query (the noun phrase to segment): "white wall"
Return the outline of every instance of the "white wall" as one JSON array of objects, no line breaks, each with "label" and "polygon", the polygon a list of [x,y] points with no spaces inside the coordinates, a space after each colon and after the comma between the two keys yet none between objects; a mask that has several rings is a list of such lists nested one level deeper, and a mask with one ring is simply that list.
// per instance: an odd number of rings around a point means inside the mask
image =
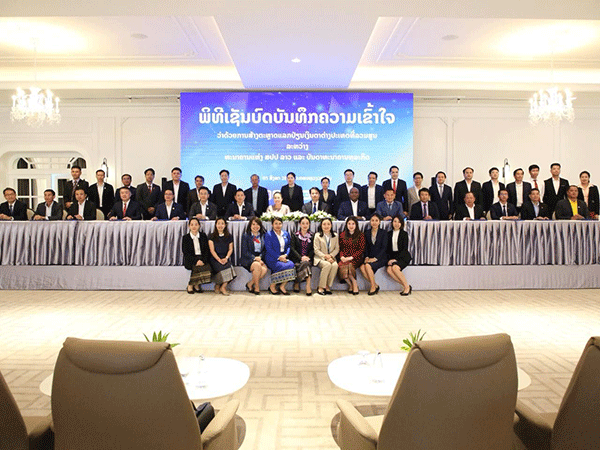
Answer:
[{"label": "white wall", "polygon": [[[545,126],[531,127],[527,120],[527,109],[479,103],[475,105],[438,105],[416,104],[414,124],[414,168],[424,174],[426,179],[443,169],[448,175],[449,182],[453,183],[462,179],[461,169],[468,165],[475,169],[475,179],[483,182],[488,179],[487,172],[491,166],[501,167],[504,159],[508,158],[512,168],[524,167],[536,162],[542,169],[543,178],[549,177],[549,164],[555,161],[562,163],[564,176],[573,182],[577,181],[580,170],[590,170],[593,182],[600,183],[600,106],[576,109],[576,122],[554,128]],[[170,169],[180,163],[179,104],[135,104],[119,105],[62,106],[63,119],[61,125],[34,129],[10,121],[8,108],[0,108],[0,186],[6,186],[7,157],[11,152],[34,151],[44,152],[75,151],[81,153],[89,162],[84,178],[95,181],[94,173],[101,163],[103,158],[107,158],[110,171],[109,183],[119,184],[122,172],[132,173],[134,185],[143,182],[143,170],[151,166],[157,171],[157,181],[163,176],[169,177]],[[209,184],[217,183],[217,174],[204,174]],[[343,178],[341,173],[338,180],[331,180],[334,185],[342,182]]]}]

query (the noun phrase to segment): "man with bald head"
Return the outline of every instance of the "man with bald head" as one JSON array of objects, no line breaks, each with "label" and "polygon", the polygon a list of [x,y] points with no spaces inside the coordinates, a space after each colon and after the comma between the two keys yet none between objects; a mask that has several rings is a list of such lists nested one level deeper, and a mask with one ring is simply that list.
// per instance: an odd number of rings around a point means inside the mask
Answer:
[{"label": "man with bald head", "polygon": [[368,211],[368,207],[366,202],[359,200],[359,189],[355,187],[352,187],[349,192],[349,200],[341,203],[338,211],[337,218],[339,220],[344,220],[351,216],[355,216],[359,220],[367,220],[369,214]]}]

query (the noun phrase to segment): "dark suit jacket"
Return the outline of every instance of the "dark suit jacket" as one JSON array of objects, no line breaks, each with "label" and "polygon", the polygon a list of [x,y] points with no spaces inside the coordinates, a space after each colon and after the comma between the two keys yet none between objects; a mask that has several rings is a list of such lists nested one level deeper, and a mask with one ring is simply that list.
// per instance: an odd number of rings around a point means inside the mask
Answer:
[{"label": "dark suit jacket", "polygon": [[[407,186],[405,181],[399,178],[398,181],[396,191],[396,195],[395,200],[401,202],[403,205],[403,210],[406,211],[408,210],[408,203]],[[383,182],[382,186],[384,195],[388,189],[392,189],[392,180],[388,179]]]},{"label": "dark suit jacket", "polygon": [[213,203],[217,206],[217,215],[220,217],[224,217],[227,209],[229,205],[235,201],[234,199],[237,188],[234,184],[228,183],[226,190],[225,195],[223,195],[223,191],[221,183],[214,185],[212,192],[211,198]]},{"label": "dark suit jacket", "polygon": [[[213,203],[207,200],[206,217],[210,220],[215,220],[217,217],[217,206]],[[190,218],[194,217],[199,214],[202,214],[201,202],[196,202],[191,206],[189,214]]]},{"label": "dark suit jacket", "polygon": [[377,204],[376,213],[384,217],[390,216],[393,217],[397,215],[401,217],[404,210],[401,202],[397,201],[394,201],[391,212],[390,213],[388,205],[385,200]]},{"label": "dark suit jacket", "polygon": [[[240,257],[238,260],[238,264],[244,267],[249,268],[254,260],[255,256],[254,251],[254,242],[251,234],[245,233],[242,235],[241,250]],[[260,257],[264,262],[265,256],[265,249],[264,235],[260,237],[262,246]]]},{"label": "dark suit jacket", "polygon": [[89,186],[88,193],[88,199],[94,203],[97,207],[99,209],[103,212],[106,217],[110,211],[114,203],[114,191],[113,186],[107,183],[103,183],[102,200],[102,206],[100,209],[100,199],[98,193],[97,182]]},{"label": "dark suit jacket", "polygon": [[395,259],[403,262],[408,266],[412,258],[412,257],[408,250],[408,246],[409,242],[408,235],[406,231],[402,230],[398,233],[398,242],[397,240],[398,251],[396,252],[393,251],[393,230],[388,230],[388,239],[387,250],[388,260]]},{"label": "dark suit jacket", "polygon": [[282,203],[288,205],[291,211],[300,211],[304,203],[303,192],[302,188],[295,184],[292,197],[289,196],[289,188],[287,184],[282,187],[280,191],[283,199]]},{"label": "dark suit jacket", "polygon": [[[461,181],[456,183],[454,190],[454,201],[456,205],[464,204],[464,198],[468,190],[466,180]],[[483,205],[481,184],[475,181],[471,181],[471,191],[475,196],[475,203],[479,205]]]},{"label": "dark suit jacket", "polygon": [[551,218],[551,214],[548,207],[544,204],[540,202],[539,205],[539,211],[537,216],[535,215],[535,211],[532,201],[527,201],[529,202],[524,203],[521,210],[521,220],[532,220],[538,217],[544,217]]},{"label": "dark suit jacket", "polygon": [[542,201],[549,207],[551,213],[554,212],[556,205],[558,201],[566,198],[566,193],[569,187],[569,183],[567,179],[560,178],[560,183],[558,193],[555,192],[554,187],[553,180],[554,179],[550,178],[544,181],[544,196]]},{"label": "dark suit jacket", "polygon": [[[482,205],[485,212],[489,211],[494,201],[495,196],[498,192],[494,192],[494,187],[490,179],[482,184],[482,190],[481,188],[482,196]],[[499,182],[499,189],[505,189],[506,186],[501,182]],[[509,200],[510,203],[514,203]],[[510,192],[509,197],[510,199]],[[464,203],[464,197],[463,200]]]},{"label": "dark suit jacket", "polygon": [[[462,220],[466,218],[470,218],[469,212],[465,203],[456,206],[455,212],[453,220]],[[474,210],[475,220],[485,219],[485,214],[481,205],[474,204]]]},{"label": "dark suit jacket", "polygon": [[[589,190],[588,199],[588,211],[597,215],[599,214],[599,209],[600,203],[599,192],[598,187],[594,185],[595,186],[590,186]],[[580,187],[579,189],[578,199],[584,201],[583,191]]]},{"label": "dark suit jacket", "polygon": [[[126,216],[133,220],[141,220],[143,213],[143,208],[139,202],[133,200],[130,200],[126,212]],[[110,217],[115,217],[120,220],[124,219],[123,218],[123,203],[120,199],[113,207],[113,208],[109,214]]]},{"label": "dark suit jacket", "polygon": [[136,201],[141,205],[144,210],[143,215],[144,219],[149,219],[153,217],[155,213],[153,214],[149,213],[148,210],[151,206],[155,208],[162,199],[162,194],[161,190],[159,186],[153,183],[152,186],[152,191],[150,192],[146,183],[142,183],[137,186],[136,193]]},{"label": "dark suit jacket", "polygon": [[[255,213],[251,203],[245,202],[242,208],[242,216],[248,218],[254,216]],[[225,216],[228,219],[239,213],[239,209],[237,203],[233,203],[228,206]]]},{"label": "dark suit jacket", "polygon": [[[503,215],[502,207],[500,203],[496,202],[491,206],[490,211],[490,215],[492,220],[499,220]],[[518,216],[518,212],[515,206],[511,203],[507,203],[506,208],[507,212],[507,216]]]},{"label": "dark suit jacket", "polygon": [[[188,195],[190,191],[190,187],[188,183],[180,180],[178,195],[173,201],[178,204],[187,211],[187,207]],[[174,185],[173,180],[168,180],[170,181],[166,182],[164,190],[168,189],[174,192]],[[162,202],[164,203],[164,192],[163,190]]]},{"label": "dark suit jacket", "polygon": [[[384,200],[383,189],[381,185],[376,184],[375,187],[375,207],[379,202]],[[368,191],[369,185],[365,185],[360,187],[360,200],[364,201],[368,206]]]},{"label": "dark suit jacket", "polygon": [[[51,214],[48,218],[48,220],[62,220],[62,213],[63,211],[59,204],[55,201],[53,201],[51,209]],[[45,202],[42,202],[37,205],[36,209],[35,214],[41,216],[46,216],[46,206]]]},{"label": "dark suit jacket", "polygon": [[[84,206],[83,220],[96,220],[96,205],[88,199],[86,199]],[[71,215],[74,219],[79,212],[79,205],[77,201],[74,201],[71,205],[67,212],[67,216]]]},{"label": "dark suit jacket", "polygon": [[452,200],[452,188],[449,186],[444,184],[444,187],[442,197],[440,197],[438,186],[437,184],[433,184],[429,189],[431,201],[435,203],[437,207],[440,216],[440,220],[449,220],[449,218],[454,212],[454,204]]},{"label": "dark suit jacket", "polygon": [[[65,205],[68,202],[74,202],[76,201],[73,195],[73,180],[71,179],[66,182],[63,195],[63,201]],[[88,193],[89,186],[88,182],[80,178],[79,182],[76,187],[81,187]]]},{"label": "dark suit jacket", "polygon": [[193,241],[189,233],[183,236],[182,241],[182,250],[184,258],[184,265],[186,269],[191,270],[196,264],[199,259],[205,263],[203,264],[209,264],[210,253],[207,236],[203,231],[199,231],[199,240],[201,252],[201,255],[196,255],[195,252]]},{"label": "dark suit jacket", "polygon": [[[120,201],[121,201],[120,192],[121,189],[125,187],[122,187],[117,189],[116,188],[114,202],[115,204]],[[129,186],[128,188],[131,194],[130,200],[136,200],[136,188]]]},{"label": "dark suit jacket", "polygon": [[321,196],[320,199],[329,205],[329,210],[333,215],[337,215],[337,211],[339,207],[339,203],[338,203],[336,195],[334,191],[330,189],[328,189],[328,197],[326,202],[324,199],[323,192],[323,188],[319,190]]},{"label": "dark suit jacket", "polygon": [[[306,203],[302,206],[302,207],[301,211],[306,214],[310,215],[314,212],[312,210],[313,206],[313,202],[311,201]],[[317,209],[320,211],[330,212],[329,207],[329,205],[321,200],[320,199],[317,205]]]},{"label": "dark suit jacket", "polygon": [[23,202],[17,199],[14,204],[13,208],[13,212],[11,215],[8,203],[9,202],[5,202],[0,205],[0,214],[4,214],[13,217],[14,220],[19,221],[23,221],[28,220],[27,215],[27,205]]},{"label": "dark suit jacket", "polygon": [[[513,204],[516,208],[517,202],[517,198],[516,185],[515,181],[507,184],[506,188],[509,194],[508,203]],[[523,181],[523,204],[530,202],[529,195],[532,188],[530,182]],[[519,211],[519,208],[516,209]]]},{"label": "dark suit jacket", "polygon": [[[341,203],[338,211],[337,218],[338,220],[342,221],[349,217],[354,215],[352,207],[350,200],[345,202]],[[359,200],[358,205],[357,212],[358,210],[358,216],[367,218],[369,215],[369,211],[366,202]]]},{"label": "dark suit jacket", "polygon": [[184,220],[186,219],[186,214],[182,206],[174,201],[170,217],[168,214],[167,208],[165,203],[159,204],[156,208],[156,212],[155,217],[160,220],[169,220],[175,217],[179,217],[179,219]]},{"label": "dark suit jacket", "polygon": [[[289,259],[295,263],[301,263],[301,240],[297,237],[296,233],[291,233],[290,237],[291,237],[290,251],[289,255]],[[307,255],[310,259],[311,266],[313,264],[314,256],[314,240],[312,237],[309,245]]]},{"label": "dark suit jacket", "polygon": [[[336,195],[339,204],[343,203],[344,201],[348,201],[350,200],[348,190],[346,186],[346,185],[345,181],[344,183],[337,186]],[[353,183],[353,187],[356,187],[359,191],[359,196],[361,189],[361,185],[354,182]],[[362,201],[366,200],[361,198]]]},{"label": "dark suit jacket", "polygon": [[[424,220],[422,206],[422,202],[420,201],[414,204],[411,209],[410,214],[410,220]],[[434,220],[439,220],[439,213],[436,204],[428,200],[427,207],[429,216]]]},{"label": "dark suit jacket", "polygon": [[[555,209],[555,216],[556,220],[567,220],[572,218],[573,214],[571,205],[569,199],[562,199],[557,202]],[[577,200],[578,214],[585,218],[589,218],[589,212],[587,206],[583,200]]]},{"label": "dark suit jacket", "polygon": [[380,228],[378,231],[375,244],[372,243],[371,236],[371,227],[365,230],[365,258],[377,258],[378,262],[387,263],[388,232]]},{"label": "dark suit jacket", "polygon": [[[259,186],[258,189],[257,203],[257,207],[255,211],[255,216],[260,217],[266,211],[269,205],[268,192],[266,188]],[[252,187],[244,191],[246,197],[245,201],[253,205],[252,191]]]}]

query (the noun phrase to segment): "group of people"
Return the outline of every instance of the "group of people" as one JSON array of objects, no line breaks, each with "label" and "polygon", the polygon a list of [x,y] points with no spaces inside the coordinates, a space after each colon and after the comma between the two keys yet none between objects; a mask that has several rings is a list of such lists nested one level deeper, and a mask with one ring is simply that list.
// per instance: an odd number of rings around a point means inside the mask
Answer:
[{"label": "group of people", "polygon": [[[91,185],[81,178],[81,167],[71,166],[71,179],[65,184],[62,207],[57,203],[55,190],[47,189],[44,193],[44,202],[37,205],[33,220],[61,220],[65,209],[66,219],[95,220],[99,209],[108,220],[180,220],[188,218],[211,220],[221,217],[231,220],[247,220],[273,211],[285,215],[297,210],[307,214],[324,211],[342,221],[351,216],[361,220],[368,220],[376,213],[386,221],[397,215],[413,220],[453,220],[514,219],[533,220],[598,218],[600,204],[598,187],[591,183],[589,171],[581,172],[579,185],[575,185],[560,177],[561,165],[554,162],[550,167],[551,177],[543,181],[539,178],[541,169],[535,164],[528,167],[529,181],[524,180],[524,169],[518,168],[513,173],[514,181],[505,185],[499,181],[499,169],[493,166],[489,171],[490,179],[482,184],[473,179],[474,170],[467,166],[463,171],[463,180],[456,183],[453,189],[446,184],[446,174],[439,170],[430,188],[425,187],[423,174],[417,171],[413,176],[414,185],[408,188],[406,182],[399,178],[399,168],[394,165],[389,168],[390,178],[377,185],[378,173],[368,173],[368,183],[362,186],[354,181],[354,171],[348,168],[344,173],[345,182],[332,191],[329,177],[321,178],[321,189],[313,186],[310,190],[310,202],[303,203],[303,188],[296,184],[296,176],[292,171],[287,174],[287,184],[273,194],[273,205],[269,204],[269,192],[260,185],[260,177],[254,173],[250,178],[251,186],[245,191],[229,182],[229,170],[223,169],[219,174],[221,181],[211,190],[204,185],[204,176],[196,175],[194,189],[181,179],[182,171],[178,166],[172,169],[171,178],[163,188],[154,183],[155,171],[151,168],[144,170],[145,182],[133,188],[131,175],[125,173],[121,178],[122,186],[117,189],[105,182],[105,172],[101,169],[96,171],[97,182]],[[27,206],[16,198],[15,189],[5,188],[4,194],[6,201],[0,205],[0,220],[27,220]]]},{"label": "group of people", "polygon": [[[408,249],[408,236],[404,229],[404,216],[394,215],[390,232],[381,228],[382,217],[376,212],[370,218],[370,226],[364,233],[360,231],[358,217],[348,216],[343,230],[339,235],[334,232],[331,218],[321,220],[316,234],[310,231],[311,222],[307,216],[300,219],[297,231],[291,234],[284,230],[282,217],[273,217],[271,231],[266,231],[260,218],[251,216],[241,243],[241,254],[237,262],[253,276],[246,286],[248,292],[259,295],[261,280],[271,271],[269,291],[271,295],[290,295],[286,285],[293,281],[293,292],[300,292],[301,283],[306,283],[305,292],[307,296],[312,295],[311,280],[313,266],[320,268],[317,295],[332,295],[331,288],[337,276],[347,284],[350,293],[358,296],[357,269],[370,283],[369,296],[380,292],[374,276],[378,269],[385,267],[390,277],[402,286],[401,295],[411,295],[412,289],[403,272],[412,259]],[[214,231],[207,236],[201,229],[201,222],[193,216],[189,221],[189,233],[184,236],[182,243],[185,267],[192,272],[186,291],[190,294],[202,291],[202,285],[210,282],[214,274],[215,291],[229,296],[227,285],[237,274],[232,266],[233,240],[227,228],[227,220],[222,217],[216,219]]]}]

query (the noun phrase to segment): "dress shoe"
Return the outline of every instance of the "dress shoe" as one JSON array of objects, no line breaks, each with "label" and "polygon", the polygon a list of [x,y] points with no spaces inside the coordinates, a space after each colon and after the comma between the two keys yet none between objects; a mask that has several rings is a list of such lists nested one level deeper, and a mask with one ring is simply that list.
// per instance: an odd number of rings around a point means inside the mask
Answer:
[{"label": "dress shoe", "polygon": [[324,291],[326,295],[332,295],[332,291],[330,290],[326,290]]},{"label": "dress shoe", "polygon": [[317,290],[317,294],[320,295],[324,296],[326,295],[325,291],[323,291]]},{"label": "dress shoe", "polygon": [[195,290],[194,289],[190,290],[188,288],[187,293],[190,294],[195,294]]},{"label": "dress shoe", "polygon": [[403,296],[407,296],[411,294],[412,292],[412,287],[413,286],[409,285],[409,291],[405,293],[406,292],[401,292],[400,295]]},{"label": "dress shoe", "polygon": [[378,285],[377,288],[373,291],[368,293],[369,296],[372,296],[378,294],[378,293],[380,289],[380,288]]}]

